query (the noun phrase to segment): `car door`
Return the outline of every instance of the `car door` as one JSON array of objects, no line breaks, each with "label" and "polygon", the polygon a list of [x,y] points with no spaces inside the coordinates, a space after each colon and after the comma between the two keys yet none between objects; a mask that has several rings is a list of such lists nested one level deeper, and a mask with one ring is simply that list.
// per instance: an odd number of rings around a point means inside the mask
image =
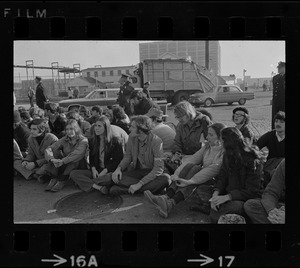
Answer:
[{"label": "car door", "polygon": [[119,89],[115,90],[111,90],[107,91],[107,104],[105,105],[112,105],[117,104],[117,101]]},{"label": "car door", "polygon": [[229,87],[225,86],[220,86],[217,91],[215,102],[216,103],[220,103],[227,102],[229,90]]},{"label": "car door", "polygon": [[237,87],[231,86],[230,87],[230,100],[227,102],[235,102],[239,101],[239,100],[241,97],[241,93],[242,93]]}]

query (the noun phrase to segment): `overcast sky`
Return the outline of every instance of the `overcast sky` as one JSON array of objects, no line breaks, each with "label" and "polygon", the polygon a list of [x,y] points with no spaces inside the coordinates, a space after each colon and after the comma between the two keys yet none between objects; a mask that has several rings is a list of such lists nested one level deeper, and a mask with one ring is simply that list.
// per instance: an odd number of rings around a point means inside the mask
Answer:
[{"label": "overcast sky", "polygon": [[[140,41],[14,41],[14,65],[25,65],[25,60],[33,60],[35,66],[46,66],[51,67],[51,62],[59,62],[59,66],[71,67],[75,64],[80,63],[81,70],[90,67],[97,65],[102,65],[102,67],[136,65],[139,61],[139,45]],[[243,69],[247,70],[246,75],[253,77],[270,77],[272,71],[277,73],[277,63],[280,61],[285,61],[285,41],[220,41],[221,51],[221,75],[235,74],[237,78],[242,78],[243,74]],[[14,68],[14,81],[19,83],[19,74],[22,80],[26,80],[26,69]],[[52,74],[50,70],[35,69],[35,75],[39,75],[45,78],[50,78]],[[32,72],[29,72],[29,76],[32,76]]]}]

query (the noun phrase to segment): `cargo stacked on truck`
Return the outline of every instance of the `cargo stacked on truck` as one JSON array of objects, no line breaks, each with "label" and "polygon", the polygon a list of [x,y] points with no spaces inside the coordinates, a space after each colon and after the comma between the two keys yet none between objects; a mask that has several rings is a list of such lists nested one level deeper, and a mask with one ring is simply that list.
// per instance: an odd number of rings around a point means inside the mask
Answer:
[{"label": "cargo stacked on truck", "polygon": [[162,100],[164,99],[173,104],[175,104],[183,100],[188,100],[190,95],[194,93],[199,93],[210,92],[218,84],[226,84],[225,81],[219,81],[220,77],[215,75],[204,67],[198,65],[189,59],[149,59],[135,65],[133,71],[134,75],[130,77],[132,87],[141,89],[146,81],[150,81],[150,95],[155,100]]}]

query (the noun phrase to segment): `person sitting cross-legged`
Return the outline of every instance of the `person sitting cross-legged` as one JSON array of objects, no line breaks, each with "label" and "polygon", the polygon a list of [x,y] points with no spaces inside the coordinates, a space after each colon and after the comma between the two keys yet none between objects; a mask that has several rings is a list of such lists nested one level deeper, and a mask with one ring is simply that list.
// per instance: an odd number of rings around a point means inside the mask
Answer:
[{"label": "person sitting cross-legged", "polygon": [[43,178],[46,174],[45,169],[48,162],[46,161],[45,156],[45,149],[47,148],[57,141],[58,139],[54,134],[50,133],[49,126],[45,123],[45,119],[33,119],[29,124],[30,131],[31,133],[28,139],[29,148],[28,153],[24,159],[23,157],[21,164],[14,163],[14,168],[20,173],[28,180],[34,178],[38,179],[41,182],[43,182]]},{"label": "person sitting cross-legged", "polygon": [[273,175],[271,180],[268,184],[263,194],[261,199],[250,199],[244,203],[244,208],[245,212],[253,223],[264,224],[271,224],[269,223],[277,224],[281,224],[285,223],[285,159],[283,159],[277,167]]},{"label": "person sitting cross-legged", "polygon": [[64,187],[65,183],[69,176],[71,171],[75,169],[86,169],[86,161],[85,156],[87,152],[88,148],[88,139],[81,134],[81,130],[76,120],[72,119],[67,121],[65,131],[66,135],[53,144],[45,150],[45,158],[49,163],[46,168],[47,173],[51,175],[52,178],[47,186],[45,190],[50,191],[56,192],[60,190]]},{"label": "person sitting cross-legged", "polygon": [[82,190],[87,192],[93,189],[93,188],[98,190],[105,194],[108,192],[107,187],[98,185],[103,175],[109,174],[115,170],[121,161],[123,157],[123,142],[119,136],[114,136],[109,120],[106,116],[102,116],[91,126],[91,136],[89,139],[89,158],[90,170],[74,170],[70,173],[70,177]]},{"label": "person sitting cross-legged", "polygon": [[131,117],[131,123],[130,132],[125,154],[121,162],[112,174],[102,176],[101,181],[98,185],[104,185],[110,187],[109,193],[112,195],[119,195],[128,193],[132,194],[149,190],[153,193],[161,193],[169,184],[169,180],[170,178],[168,174],[164,173],[164,165],[162,157],[163,155],[163,147],[162,140],[157,136],[151,133],[151,121],[149,117],[142,115]]},{"label": "person sitting cross-legged", "polygon": [[207,183],[213,184],[213,178],[218,174],[221,167],[223,156],[223,147],[220,138],[220,133],[223,128],[225,128],[225,125],[221,123],[216,123],[208,126],[208,132],[207,141],[203,147],[189,158],[189,161],[182,164],[177,168],[171,178],[173,182],[169,187],[165,195],[154,195],[149,191],[144,192],[145,197],[158,209],[160,216],[167,218],[172,208],[180,202],[188,198],[199,185]]}]

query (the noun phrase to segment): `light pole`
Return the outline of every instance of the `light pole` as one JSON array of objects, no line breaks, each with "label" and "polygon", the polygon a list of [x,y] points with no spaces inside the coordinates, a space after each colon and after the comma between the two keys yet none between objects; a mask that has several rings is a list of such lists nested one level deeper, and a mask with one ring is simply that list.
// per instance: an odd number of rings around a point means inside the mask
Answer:
[{"label": "light pole", "polygon": [[243,69],[243,88],[245,92],[245,74],[247,70]]}]

